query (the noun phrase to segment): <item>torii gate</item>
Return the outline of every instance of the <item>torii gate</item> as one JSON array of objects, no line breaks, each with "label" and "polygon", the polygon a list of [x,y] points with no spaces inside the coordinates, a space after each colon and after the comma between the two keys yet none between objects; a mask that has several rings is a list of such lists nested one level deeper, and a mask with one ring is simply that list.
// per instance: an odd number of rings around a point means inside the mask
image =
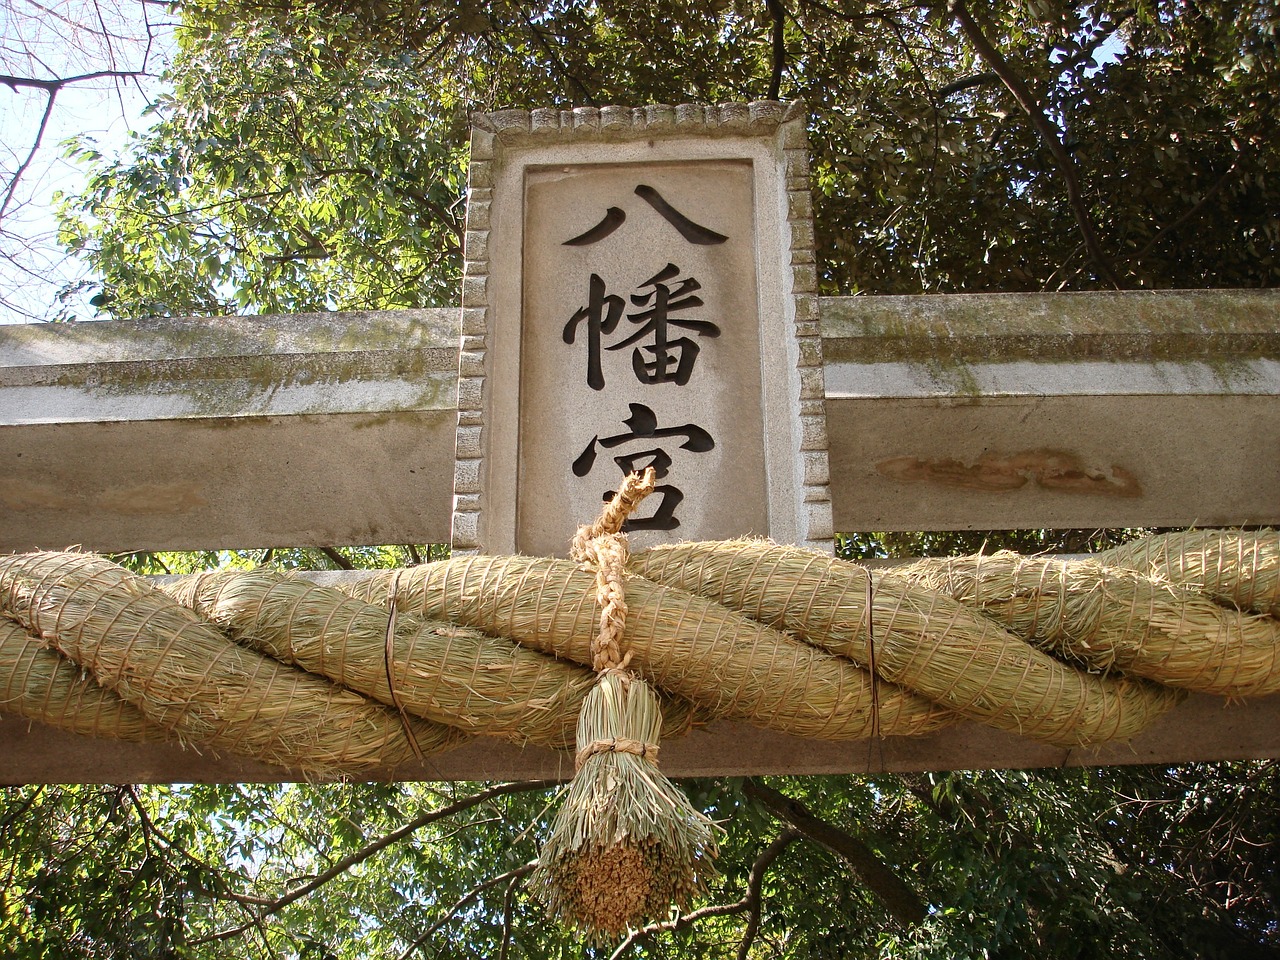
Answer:
[{"label": "torii gate", "polygon": [[[1175,292],[809,298],[820,324],[831,513],[836,531],[1280,524],[1280,294],[1267,291]],[[7,471],[0,481],[0,552],[79,545],[96,552],[446,542],[455,532],[455,452],[459,450],[459,369],[467,397],[467,323],[457,307],[389,312],[0,327],[0,445]],[[845,772],[1168,762],[1280,757],[1280,694],[1239,704],[1194,695],[1134,741],[1090,750],[1062,750],[967,722],[923,738],[844,744],[803,741],[723,721],[663,746],[663,771],[672,776]],[[0,715],[0,783],[279,780],[289,773],[256,762],[197,754],[166,744],[102,743]],[[565,758],[550,750],[477,740],[449,752],[384,774],[395,779],[503,779],[567,775]]]}]

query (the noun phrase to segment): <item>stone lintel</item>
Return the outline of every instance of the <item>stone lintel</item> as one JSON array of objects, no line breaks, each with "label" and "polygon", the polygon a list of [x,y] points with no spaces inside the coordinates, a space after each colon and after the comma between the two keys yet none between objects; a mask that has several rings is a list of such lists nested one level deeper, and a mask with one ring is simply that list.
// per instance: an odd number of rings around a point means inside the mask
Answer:
[{"label": "stone lintel", "polygon": [[[831,774],[1096,766],[1280,758],[1280,694],[1229,705],[1218,698],[1194,694],[1132,741],[1075,749],[1053,747],[967,721],[925,737],[836,743],[798,739],[738,723],[718,722],[683,737],[662,740],[661,770],[670,777]],[[47,783],[283,782],[316,779],[262,763],[201,753],[164,743],[135,744],[76,736],[18,718],[0,715],[0,785]],[[420,763],[365,774],[375,780],[461,780],[570,779],[573,773],[573,754],[479,738]]]},{"label": "stone lintel", "polygon": [[[825,367],[803,369],[806,398],[818,397],[824,371],[832,463],[798,457],[809,483],[829,481],[837,531],[1280,523],[1280,349],[1280,294],[1268,291],[1167,291],[1157,293],[821,298]],[[371,314],[0,326],[0,454],[8,465],[0,486],[0,550],[60,548],[75,544],[103,551],[447,541],[449,534],[456,426],[457,308]],[[1122,343],[1119,362],[1084,346],[1092,340]],[[462,430],[463,455],[478,450],[478,422]],[[467,395],[479,403],[481,377]],[[474,501],[459,504],[474,519]]]},{"label": "stone lintel", "polygon": [[58,549],[73,545],[104,552],[209,548],[441,542],[448,539],[453,441],[456,423],[457,309],[388,312],[0,326],[0,454],[7,466],[0,483],[0,550]]}]

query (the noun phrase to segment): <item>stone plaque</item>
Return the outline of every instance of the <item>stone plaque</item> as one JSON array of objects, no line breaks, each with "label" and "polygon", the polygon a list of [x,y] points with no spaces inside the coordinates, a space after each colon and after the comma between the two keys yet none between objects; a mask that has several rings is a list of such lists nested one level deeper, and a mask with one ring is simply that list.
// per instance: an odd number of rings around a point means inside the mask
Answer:
[{"label": "stone plaque", "polygon": [[507,112],[478,116],[473,134],[467,239],[453,540],[455,550],[564,555],[577,524],[588,522],[627,472],[653,466],[659,486],[628,525],[636,548],[671,540],[760,535],[791,542],[818,543],[831,537],[812,239],[802,110],[773,103],[699,107]]}]

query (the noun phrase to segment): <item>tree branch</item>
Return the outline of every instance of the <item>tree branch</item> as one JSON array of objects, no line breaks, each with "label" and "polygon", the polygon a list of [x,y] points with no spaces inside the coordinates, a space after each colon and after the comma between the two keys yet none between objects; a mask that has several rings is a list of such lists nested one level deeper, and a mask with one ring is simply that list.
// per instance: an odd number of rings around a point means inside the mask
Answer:
[{"label": "tree branch", "polygon": [[318,548],[325,556],[339,568],[345,570],[350,570],[354,569],[353,563],[339,552],[336,548],[327,546]]},{"label": "tree branch", "polygon": [[[391,845],[409,836],[423,827],[503,795],[549,788],[559,785],[559,781],[543,780],[514,782],[496,785],[448,805],[423,814],[352,853],[306,883],[273,900],[254,916],[257,921],[276,913],[322,886]],[[246,924],[190,941],[191,946],[228,939],[245,931],[254,924]]]},{"label": "tree branch", "polygon": [[983,72],[955,80],[939,88],[936,93],[937,100],[941,101],[957,93],[976,87],[1001,82],[998,74],[991,72]]},{"label": "tree branch", "polygon": [[0,203],[0,220],[2,220],[16,192],[18,184],[35,157],[40,148],[52,114],[59,88],[53,88],[48,90],[47,102],[39,123],[37,131],[28,154],[14,172],[5,190],[3,199]]},{"label": "tree branch", "polygon": [[[518,873],[510,879],[504,896],[503,909],[502,935],[498,960],[508,960],[512,936],[515,894],[523,880],[526,870],[522,868],[525,872]],[[527,863],[526,868],[534,866]]]},{"label": "tree branch", "polygon": [[962,0],[950,0],[949,11],[979,55],[1007,87],[1030,120],[1040,138],[1053,157],[1066,189],[1068,200],[1086,248],[1099,274],[1116,289],[1121,289],[1121,283],[1098,239],[1080,188],[1073,159],[1063,144],[1061,131],[1042,109],[1027,84],[987,37]]},{"label": "tree branch", "polygon": [[128,797],[142,827],[144,840],[148,845],[152,836],[167,849],[177,854],[184,860],[200,869],[204,875],[213,877],[221,888],[221,892],[205,889],[209,894],[217,898],[229,900],[242,905],[262,906],[272,904],[272,900],[239,893],[231,889],[230,885],[221,873],[202,860],[196,857],[161,830],[151,817],[133,786],[127,785],[121,788]]},{"label": "tree branch", "polygon": [[1208,188],[1198,201],[1172,222],[1160,228],[1152,238],[1134,256],[1134,261],[1139,261],[1147,255],[1163,240],[1174,233],[1200,212],[1208,203],[1229,181],[1238,168],[1241,157],[1237,157],[1219,179]]},{"label": "tree branch", "polygon": [[91,80],[107,78],[124,79],[134,79],[150,75],[143,71],[131,71],[103,70],[67,77],[54,78],[46,80],[41,79],[0,74],[0,85],[9,86],[15,93],[20,88],[31,88],[40,89],[50,93],[55,93],[68,85]]},{"label": "tree branch", "polygon": [[772,72],[766,100],[779,100],[781,82],[786,63],[785,28],[786,10],[781,0],[766,0],[766,7],[772,19]]},{"label": "tree branch", "polygon": [[313,246],[288,250],[281,254],[271,255],[264,255],[262,259],[264,264],[281,264],[303,260],[322,260],[330,258],[333,254],[320,243]]},{"label": "tree branch", "polygon": [[788,828],[779,835],[757,858],[753,865],[748,878],[747,890],[741,902],[748,912],[748,921],[737,950],[737,960],[747,960],[752,945],[759,931],[762,908],[762,886],[765,873],[768,868],[787,847],[801,836],[800,831]]},{"label": "tree branch", "polygon": [[905,926],[912,926],[924,920],[927,915],[927,907],[914,890],[893,872],[864,842],[811,813],[802,803],[779,792],[754,779],[748,778],[744,783],[744,793],[757,800],[776,817],[790,824],[808,839],[823,846],[845,859],[867,886],[881,901],[892,917]]},{"label": "tree branch", "polygon": [[451,905],[439,919],[400,954],[396,960],[405,960],[451,920],[460,911],[486,890],[505,882],[510,882],[507,897],[511,896],[512,890],[519,880],[536,869],[537,861],[533,861],[486,880],[474,887]]}]

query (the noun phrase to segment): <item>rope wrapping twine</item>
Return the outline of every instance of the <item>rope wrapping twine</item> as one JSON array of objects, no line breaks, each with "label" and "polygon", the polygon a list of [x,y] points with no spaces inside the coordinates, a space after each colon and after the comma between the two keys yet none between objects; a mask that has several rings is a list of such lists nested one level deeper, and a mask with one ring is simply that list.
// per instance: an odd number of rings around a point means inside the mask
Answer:
[{"label": "rope wrapping twine", "polygon": [[628,753],[649,761],[656,765],[658,761],[659,745],[645,743],[636,739],[613,737],[615,738],[596,740],[575,754],[575,772],[592,756],[602,753]]}]

